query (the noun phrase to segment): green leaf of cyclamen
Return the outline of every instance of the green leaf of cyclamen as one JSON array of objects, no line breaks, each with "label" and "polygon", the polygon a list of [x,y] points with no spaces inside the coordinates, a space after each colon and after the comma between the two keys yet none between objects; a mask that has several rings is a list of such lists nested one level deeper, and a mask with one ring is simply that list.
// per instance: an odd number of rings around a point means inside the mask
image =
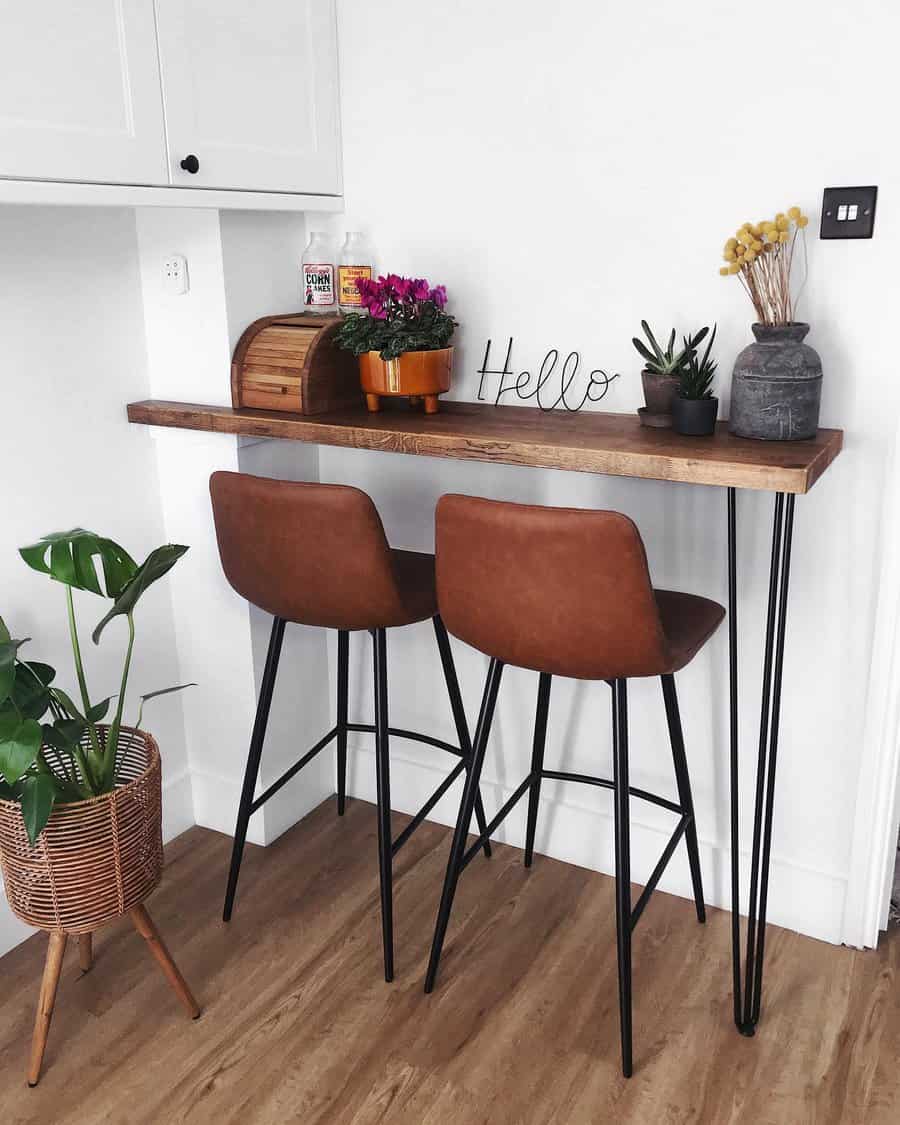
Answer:
[{"label": "green leaf of cyclamen", "polygon": [[101,635],[107,624],[117,616],[130,614],[146,589],[170,570],[184,553],[188,550],[187,546],[170,544],[154,549],[118,596],[112,608],[97,625],[92,635],[94,643],[98,643]]},{"label": "green leaf of cyclamen", "polygon": [[22,814],[29,841],[33,847],[50,818],[56,795],[56,787],[53,777],[47,774],[39,774],[27,779],[22,787],[21,802]]},{"label": "green leaf of cyclamen", "polygon": [[15,784],[35,761],[41,746],[41,725],[33,719],[26,719],[18,724],[6,740],[0,743],[0,773],[10,785]]}]

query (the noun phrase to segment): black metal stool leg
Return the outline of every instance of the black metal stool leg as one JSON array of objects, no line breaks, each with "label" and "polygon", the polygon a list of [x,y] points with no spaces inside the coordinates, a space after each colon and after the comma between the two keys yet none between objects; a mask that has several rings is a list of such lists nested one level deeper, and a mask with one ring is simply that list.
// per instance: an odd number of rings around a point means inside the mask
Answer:
[{"label": "black metal stool leg", "polygon": [[695,816],[674,675],[668,674],[661,677],[662,686],[680,806],[689,819],[685,829],[685,837],[698,921],[705,924],[706,918]]},{"label": "black metal stool leg", "polygon": [[[457,733],[460,749],[469,764],[471,762],[472,750],[471,742],[449,638],[442,620],[438,614],[432,620]],[[479,834],[484,834],[487,826],[480,790],[476,796],[475,813]],[[488,859],[491,855],[490,841],[486,839],[483,845],[484,854]],[[468,774],[470,767],[468,763],[466,769]]]},{"label": "black metal stool leg", "polygon": [[349,633],[345,630],[338,630],[337,683],[337,710],[336,733],[337,765],[337,813],[342,816],[345,812],[346,792],[348,700],[349,660]]},{"label": "black metal stool leg", "polygon": [[539,679],[531,765],[531,781],[529,795],[524,866],[531,867],[533,859],[533,850],[536,828],[545,749],[552,678],[550,674],[541,673]]},{"label": "black metal stool leg", "polygon": [[630,880],[630,842],[627,697],[627,680],[619,679],[612,682],[614,802],[615,817],[616,918],[622,1070],[625,1077],[630,1077],[632,1073],[632,974],[631,954],[632,910]]},{"label": "black metal stool leg", "polygon": [[246,836],[259,769],[264,740],[285,628],[285,620],[276,617],[273,621],[246,766],[239,806],[222,920],[228,922],[231,918]]},{"label": "black metal stool leg", "polygon": [[393,949],[392,849],[387,677],[386,629],[373,630],[375,714],[375,737],[379,864],[385,981],[392,982],[394,973]]},{"label": "black metal stool leg", "polygon": [[430,993],[433,989],[456,889],[466,850],[467,837],[479,788],[481,774],[504,663],[496,659],[491,659],[474,739],[471,769],[467,776],[449,857],[425,983],[425,992]]}]

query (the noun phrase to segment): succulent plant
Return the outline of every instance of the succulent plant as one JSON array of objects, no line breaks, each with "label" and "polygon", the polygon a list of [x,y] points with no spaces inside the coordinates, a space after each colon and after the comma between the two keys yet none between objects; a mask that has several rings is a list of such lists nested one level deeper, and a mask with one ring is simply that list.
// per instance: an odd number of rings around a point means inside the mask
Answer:
[{"label": "succulent plant", "polygon": [[705,338],[709,331],[709,327],[703,327],[694,336],[684,338],[684,347],[676,353],[675,349],[676,331],[673,327],[669,337],[667,346],[664,350],[659,345],[646,320],[641,320],[641,326],[653,351],[639,338],[633,337],[634,346],[645,361],[645,371],[655,375],[680,377],[686,369],[690,355],[695,352],[697,345]]},{"label": "succulent plant", "polygon": [[[678,393],[681,398],[692,400],[712,399],[712,384],[717,368],[717,362],[711,358],[711,350],[715,339],[717,326],[714,326],[701,359],[694,347],[690,347],[686,365],[680,376],[681,381]],[[688,340],[684,338],[685,349],[688,350]]]}]

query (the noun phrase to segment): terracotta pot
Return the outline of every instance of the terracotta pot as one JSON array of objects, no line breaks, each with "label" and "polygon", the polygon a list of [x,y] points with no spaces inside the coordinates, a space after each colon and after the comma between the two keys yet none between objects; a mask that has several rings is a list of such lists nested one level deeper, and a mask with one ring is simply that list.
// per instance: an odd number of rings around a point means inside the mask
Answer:
[{"label": "terracotta pot", "polygon": [[680,379],[676,376],[660,375],[644,370],[641,374],[646,407],[651,414],[666,415],[671,415],[673,400],[680,386]]},{"label": "terracotta pot", "polygon": [[407,352],[392,360],[383,360],[378,352],[370,351],[359,357],[360,379],[369,411],[378,412],[381,397],[408,397],[413,401],[424,399],[425,413],[436,413],[439,405],[438,395],[450,389],[453,347],[435,350]]},{"label": "terracotta pot", "polygon": [[[124,727],[120,734],[118,774],[127,780],[111,793],[57,806],[33,848],[29,843],[19,803],[0,800],[0,867],[10,908],[23,922],[45,930],[85,934],[141,904],[160,881],[163,864],[161,829],[161,765],[158,747],[152,736],[139,730]],[[63,764],[53,747],[44,747],[44,756],[54,769]],[[99,727],[101,741],[107,737],[108,727]]]}]

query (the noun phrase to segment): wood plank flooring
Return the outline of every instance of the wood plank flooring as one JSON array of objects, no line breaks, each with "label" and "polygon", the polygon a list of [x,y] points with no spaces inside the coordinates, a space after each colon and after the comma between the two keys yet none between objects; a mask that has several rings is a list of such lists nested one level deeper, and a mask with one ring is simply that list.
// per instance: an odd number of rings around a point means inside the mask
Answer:
[{"label": "wood plank flooring", "polygon": [[395,894],[397,980],[389,987],[381,978],[374,808],[354,800],[341,821],[328,801],[268,849],[248,848],[233,922],[223,926],[220,913],[230,839],[195,828],[169,846],[166,877],[148,907],[205,1010],[199,1021],[188,1020],[127,920],[97,934],[95,968],[82,977],[74,950],[67,958],[39,1088],[26,1089],[24,1069],[46,938],[39,934],[0,960],[0,1121],[7,1125],[224,1123],[330,1125],[578,1125],[582,1123],[814,1125],[896,1125],[900,1120],[900,941],[894,933],[877,952],[857,953],[770,928],[764,1017],[755,1039],[740,1038],[731,1024],[729,915],[714,909],[705,928],[697,925],[690,902],[656,893],[635,934],[635,1077],[626,1082],[619,1071],[613,880],[539,856],[528,873],[519,850],[498,845],[490,862],[477,857],[463,876],[436,991],[425,998],[422,981],[449,840],[448,829],[426,823],[397,857]]}]

